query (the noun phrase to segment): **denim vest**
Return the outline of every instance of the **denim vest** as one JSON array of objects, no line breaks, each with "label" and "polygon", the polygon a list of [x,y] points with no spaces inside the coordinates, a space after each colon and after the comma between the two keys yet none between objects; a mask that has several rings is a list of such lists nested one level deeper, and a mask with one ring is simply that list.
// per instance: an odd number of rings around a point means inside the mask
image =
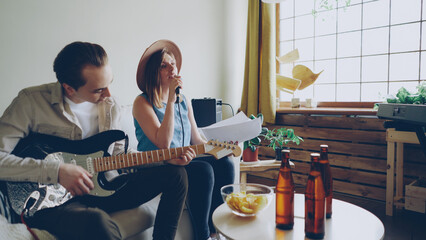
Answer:
[{"label": "denim vest", "polygon": [[[191,127],[188,116],[188,108],[185,97],[182,96],[183,101],[177,104],[174,104],[174,132],[172,140],[169,148],[173,148],[182,147],[182,138],[184,138],[183,146],[187,146],[190,145],[191,135]],[[145,134],[136,119],[134,119],[136,137],[138,141],[137,150],[140,151],[147,151],[156,150],[159,148],[153,144]],[[152,106],[161,124],[162,123],[166,108],[166,103],[163,103],[163,108],[158,108],[153,105]],[[144,97],[148,100],[147,94],[143,93],[140,95]],[[183,129],[182,127],[180,114],[182,117]]]}]

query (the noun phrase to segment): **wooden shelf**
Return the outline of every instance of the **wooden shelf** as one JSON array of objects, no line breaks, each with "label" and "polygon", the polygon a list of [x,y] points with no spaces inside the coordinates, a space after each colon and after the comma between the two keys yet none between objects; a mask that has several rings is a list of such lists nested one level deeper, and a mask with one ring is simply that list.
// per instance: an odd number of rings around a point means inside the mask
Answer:
[{"label": "wooden shelf", "polygon": [[386,193],[386,215],[391,216],[393,215],[393,207],[395,206],[401,208],[405,206],[404,201],[405,198],[403,190],[404,180],[403,182],[404,175],[403,171],[404,155],[404,143],[420,144],[417,136],[415,132],[399,131],[393,128],[389,128],[386,132],[387,148],[387,170]]},{"label": "wooden shelf", "polygon": [[305,107],[305,102],[301,102],[301,107],[297,108],[291,108],[291,102],[280,102],[280,107],[276,111],[278,115],[279,113],[286,114],[315,114],[338,115],[371,115],[375,116],[377,114],[377,110],[374,110],[374,106],[375,102],[318,102],[317,107],[313,108],[309,108]]},{"label": "wooden shelf", "polygon": [[336,115],[370,115],[374,116],[377,114],[377,110],[375,110],[372,108],[349,108],[329,107],[325,107],[309,108],[303,107],[297,108],[285,107],[281,107],[275,112],[279,113],[288,114],[315,114]]},{"label": "wooden shelf", "polygon": [[[261,160],[255,164],[249,164],[242,162],[240,164],[240,182],[242,183],[246,183],[247,179],[247,173],[259,172],[263,172],[273,170],[279,170],[281,163],[282,162],[274,160]],[[290,164],[291,168],[294,168],[294,163],[290,161]]]}]

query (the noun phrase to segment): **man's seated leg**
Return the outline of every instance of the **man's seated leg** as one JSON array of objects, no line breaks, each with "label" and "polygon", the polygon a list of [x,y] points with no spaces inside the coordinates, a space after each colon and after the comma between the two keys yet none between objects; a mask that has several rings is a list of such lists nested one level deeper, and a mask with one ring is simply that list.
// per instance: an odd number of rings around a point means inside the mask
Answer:
[{"label": "man's seated leg", "polygon": [[187,173],[184,167],[173,165],[165,165],[149,168],[140,168],[134,173],[130,174],[128,183],[115,194],[102,203],[111,212],[122,210],[124,206],[127,208],[132,208],[137,207],[162,193],[155,220],[154,229],[154,239],[173,239],[177,229],[177,225],[183,209],[188,187]]},{"label": "man's seated leg", "polygon": [[29,226],[33,228],[37,228],[46,230],[58,237],[60,239],[121,239],[121,235],[117,225],[106,212],[98,208],[92,208],[80,202],[70,200],[70,201],[60,206],[41,210],[35,213],[33,217],[27,220]]}]

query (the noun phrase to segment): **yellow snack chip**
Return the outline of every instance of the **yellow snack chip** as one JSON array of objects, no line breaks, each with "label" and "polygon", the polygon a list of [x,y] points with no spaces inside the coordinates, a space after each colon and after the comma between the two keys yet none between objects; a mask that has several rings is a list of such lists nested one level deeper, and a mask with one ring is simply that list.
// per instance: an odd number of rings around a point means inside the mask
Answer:
[{"label": "yellow snack chip", "polygon": [[242,213],[249,214],[257,213],[260,210],[264,208],[267,204],[267,200],[266,196],[262,195],[255,195],[251,193],[247,194],[243,191],[244,192],[233,193],[229,194],[226,198],[225,200],[229,207],[235,211]]},{"label": "yellow snack chip", "polygon": [[255,211],[252,209],[247,208],[243,206],[239,209],[242,211],[242,212],[251,214],[252,213]]}]

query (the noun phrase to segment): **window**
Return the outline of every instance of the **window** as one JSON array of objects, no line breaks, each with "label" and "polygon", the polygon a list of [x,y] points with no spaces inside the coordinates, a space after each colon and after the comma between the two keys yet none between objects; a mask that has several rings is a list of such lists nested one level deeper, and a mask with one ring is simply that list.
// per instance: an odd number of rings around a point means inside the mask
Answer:
[{"label": "window", "polygon": [[[277,48],[281,56],[297,48],[300,56],[296,62],[288,64],[280,64],[278,71],[281,75],[292,77],[292,67],[299,64],[307,66],[315,73],[324,70],[314,84],[302,90],[296,90],[294,96],[301,99],[312,98],[316,101],[339,102],[364,102],[381,101],[389,94],[395,95],[400,87],[404,86],[409,92],[416,92],[416,87],[421,81],[426,79],[426,27],[424,23],[426,19],[426,0],[351,0],[349,6],[345,5],[346,0],[336,1],[333,10],[318,10],[317,14],[313,16],[314,4],[321,0],[287,0],[280,3],[277,16],[278,36]],[[289,101],[293,96],[285,92],[280,92],[280,101]]]}]

